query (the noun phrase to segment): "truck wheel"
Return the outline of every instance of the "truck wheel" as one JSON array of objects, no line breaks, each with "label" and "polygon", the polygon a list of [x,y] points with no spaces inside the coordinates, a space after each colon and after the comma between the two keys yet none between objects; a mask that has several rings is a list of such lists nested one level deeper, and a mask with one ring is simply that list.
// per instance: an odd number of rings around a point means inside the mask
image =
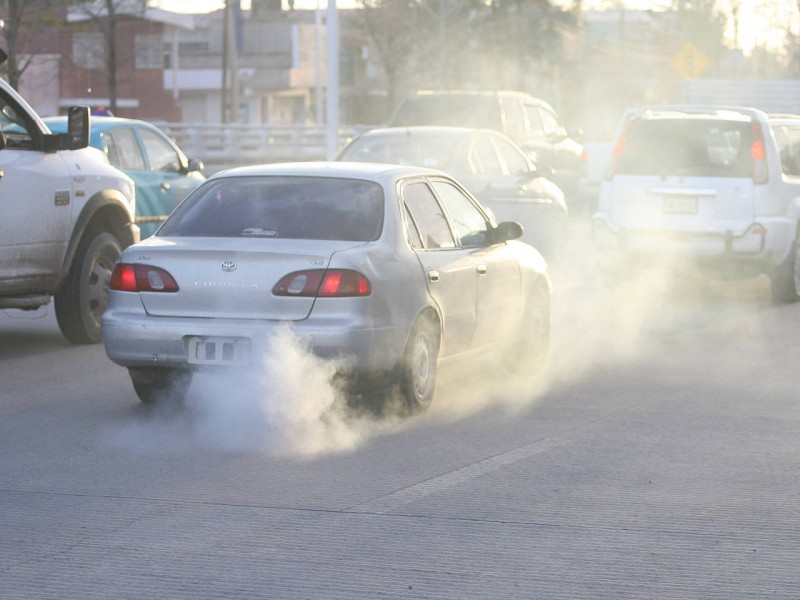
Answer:
[{"label": "truck wheel", "polygon": [[142,403],[149,404],[172,402],[179,404],[183,402],[190,386],[193,376],[191,371],[169,368],[143,367],[141,368],[129,368],[129,373],[135,392]]},{"label": "truck wheel", "polygon": [[771,286],[773,297],[777,302],[797,302],[800,298],[800,239],[795,239],[791,250],[784,262],[777,266],[775,271],[771,276]]},{"label": "truck wheel", "polygon": [[97,343],[101,340],[100,330],[101,318],[107,307],[109,282],[116,261],[121,252],[120,244],[112,234],[105,232],[90,232],[85,235],[79,246],[65,282],[55,296],[55,310],[58,324],[64,336],[73,343]]}]

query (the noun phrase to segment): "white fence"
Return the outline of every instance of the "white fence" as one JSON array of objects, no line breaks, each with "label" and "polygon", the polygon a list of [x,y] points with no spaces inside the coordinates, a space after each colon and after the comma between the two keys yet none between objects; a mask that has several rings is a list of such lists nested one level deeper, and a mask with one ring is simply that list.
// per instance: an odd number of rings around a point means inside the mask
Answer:
[{"label": "white fence", "polygon": [[[228,167],[252,164],[307,160],[325,160],[327,145],[326,129],[322,127],[297,125],[289,126],[192,123],[159,123],[160,127],[171,137],[188,156],[204,161],[207,175]],[[342,126],[339,130],[339,147],[343,147],[353,137],[371,127],[365,126]]]}]

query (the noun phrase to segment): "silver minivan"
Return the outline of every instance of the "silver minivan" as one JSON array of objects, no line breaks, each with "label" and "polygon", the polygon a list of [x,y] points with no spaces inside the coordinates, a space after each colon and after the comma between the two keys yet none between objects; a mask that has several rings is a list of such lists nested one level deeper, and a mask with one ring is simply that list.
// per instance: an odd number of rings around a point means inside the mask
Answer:
[{"label": "silver minivan", "polygon": [[726,276],[770,275],[774,297],[783,302],[800,300],[800,263],[798,255],[798,220],[800,216],[800,115],[770,115],[753,108],[667,105],[642,107],[625,113],[601,189],[598,208],[592,219],[593,238],[599,253],[599,265],[602,271],[614,272],[624,267],[636,269],[655,264],[681,269],[688,265],[706,268]]}]

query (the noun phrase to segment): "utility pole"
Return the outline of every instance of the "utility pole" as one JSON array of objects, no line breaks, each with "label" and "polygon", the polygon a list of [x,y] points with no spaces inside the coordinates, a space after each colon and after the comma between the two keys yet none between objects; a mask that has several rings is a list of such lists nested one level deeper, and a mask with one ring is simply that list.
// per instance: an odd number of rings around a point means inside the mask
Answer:
[{"label": "utility pole", "polygon": [[336,0],[328,0],[327,17],[327,145],[327,160],[333,160],[338,152],[339,104],[339,27]]}]

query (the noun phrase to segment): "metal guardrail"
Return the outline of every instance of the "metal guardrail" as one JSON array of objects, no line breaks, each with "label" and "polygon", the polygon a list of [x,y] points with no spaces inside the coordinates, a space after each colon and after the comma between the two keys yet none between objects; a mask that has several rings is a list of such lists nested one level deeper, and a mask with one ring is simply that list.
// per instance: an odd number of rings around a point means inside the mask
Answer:
[{"label": "metal guardrail", "polygon": [[[296,125],[291,126],[193,123],[159,123],[160,127],[171,137],[188,156],[202,160],[210,171],[219,164],[225,166],[305,160],[326,160],[327,142],[325,127]],[[371,128],[368,126],[341,126],[339,130],[339,147],[343,147],[351,138]]]}]

